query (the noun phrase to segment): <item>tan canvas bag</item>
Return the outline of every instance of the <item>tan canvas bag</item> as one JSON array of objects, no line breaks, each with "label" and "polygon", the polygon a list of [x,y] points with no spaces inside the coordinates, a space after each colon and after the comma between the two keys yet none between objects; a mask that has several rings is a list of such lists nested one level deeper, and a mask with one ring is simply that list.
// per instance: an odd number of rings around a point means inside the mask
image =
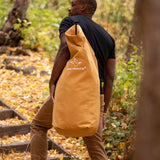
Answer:
[{"label": "tan canvas bag", "polygon": [[93,135],[97,131],[99,123],[100,113],[100,88],[97,61],[93,50],[85,36],[80,26],[78,25],[73,25],[70,29],[66,31],[65,35],[67,44],[70,52],[70,59],[67,63],[57,83],[55,93],[55,97],[53,113],[53,125],[58,133],[68,137],[80,137],[89,136]]}]

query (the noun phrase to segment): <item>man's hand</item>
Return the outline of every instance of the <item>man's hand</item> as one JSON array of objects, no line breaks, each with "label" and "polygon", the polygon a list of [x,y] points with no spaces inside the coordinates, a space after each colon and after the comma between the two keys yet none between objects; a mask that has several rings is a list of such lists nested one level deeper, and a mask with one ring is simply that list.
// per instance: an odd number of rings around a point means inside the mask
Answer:
[{"label": "man's hand", "polygon": [[103,115],[103,125],[102,123],[103,127],[102,125],[104,131],[106,124],[106,115]]},{"label": "man's hand", "polygon": [[65,38],[65,33],[61,33],[61,41],[59,49],[55,59],[52,71],[50,80],[49,85],[50,92],[50,96],[54,102],[55,85],[56,81],[58,81],[58,79],[60,76],[66,64],[70,57],[69,49],[68,48]]},{"label": "man's hand", "polygon": [[50,84],[49,86],[50,92],[50,96],[53,101],[54,101],[55,88],[55,84]]}]

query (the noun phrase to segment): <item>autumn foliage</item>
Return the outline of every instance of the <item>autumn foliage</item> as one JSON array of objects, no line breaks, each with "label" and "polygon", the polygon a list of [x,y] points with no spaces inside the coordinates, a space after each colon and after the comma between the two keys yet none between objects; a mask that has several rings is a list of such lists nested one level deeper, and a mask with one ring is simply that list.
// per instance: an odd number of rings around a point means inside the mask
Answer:
[{"label": "autumn foliage", "polygon": [[[9,56],[18,49],[7,47],[4,53],[1,53],[0,58],[0,98],[24,116],[30,121],[32,120],[38,110],[49,94],[48,84],[54,60],[59,45],[58,28],[61,21],[67,14],[67,8],[70,6],[67,0],[61,0],[54,4],[47,0],[41,2],[38,1],[30,2],[27,14],[27,17],[32,24],[28,29],[22,29],[23,36],[23,40],[18,48],[21,49],[25,49],[28,54],[27,56],[21,55],[22,54]],[[112,0],[102,1],[98,0],[98,9],[94,18],[94,20],[104,27],[115,38],[116,44],[116,75],[113,90],[113,95],[107,115],[106,127],[103,133],[103,139],[105,148],[110,160],[126,160],[130,158],[134,149],[134,145],[133,141],[135,138],[135,123],[136,109],[138,98],[139,88],[141,77],[141,57],[135,54],[137,49],[135,45],[133,49],[135,52],[130,53],[130,59],[126,64],[125,59],[125,54],[127,50],[128,42],[131,29],[134,9],[134,0],[130,1],[126,0],[122,2],[121,0],[111,1]],[[88,159],[88,154],[85,146],[81,138],[77,139],[73,138],[66,138],[59,135],[52,128],[49,132],[49,136],[73,155],[83,159]],[[33,67],[35,68],[30,74],[25,75],[23,71],[16,72],[15,70],[8,70],[6,66],[9,65],[4,61],[8,58],[19,59],[24,61],[17,61],[13,60],[9,64],[15,67]],[[8,13],[11,6],[11,1],[6,1],[0,0],[1,5],[0,8],[0,25],[2,26],[5,20],[4,18]],[[18,140],[29,140],[28,135],[25,137],[16,136],[12,139],[5,137],[1,139],[2,142],[7,143],[7,141]],[[16,123],[16,120],[8,120],[5,122],[0,122],[1,125],[5,123]]]}]

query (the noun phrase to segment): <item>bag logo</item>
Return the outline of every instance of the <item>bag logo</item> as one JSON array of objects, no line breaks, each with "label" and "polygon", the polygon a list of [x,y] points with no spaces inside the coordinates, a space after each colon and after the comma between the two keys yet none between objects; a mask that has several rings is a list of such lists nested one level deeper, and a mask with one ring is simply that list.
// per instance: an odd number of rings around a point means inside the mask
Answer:
[{"label": "bag logo", "polygon": [[85,70],[86,68],[86,66],[82,67],[78,66],[81,64],[82,64],[82,62],[78,60],[78,59],[74,57],[72,61],[71,59],[69,63],[74,67],[70,67],[66,69],[69,70]]}]

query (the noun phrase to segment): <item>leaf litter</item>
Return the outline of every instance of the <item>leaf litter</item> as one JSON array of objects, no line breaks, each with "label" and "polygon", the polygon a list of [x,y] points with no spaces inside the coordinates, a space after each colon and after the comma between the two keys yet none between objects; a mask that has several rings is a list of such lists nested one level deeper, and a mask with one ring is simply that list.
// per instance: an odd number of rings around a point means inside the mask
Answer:
[{"label": "leaf litter", "polygon": [[17,118],[19,117],[14,117],[16,118],[7,118],[6,120],[2,120],[0,121],[0,125],[4,126],[13,125],[25,124],[29,122],[26,120],[21,120]]},{"label": "leaf litter", "polygon": [[[26,118],[31,122],[38,110],[46,99],[49,94],[48,82],[49,82],[51,72],[53,64],[43,52],[40,53],[27,50],[30,55],[31,56],[12,56],[12,58],[21,59],[25,59],[24,61],[20,62],[11,62],[12,65],[17,66],[33,66],[37,69],[31,74],[26,76],[22,72],[18,72],[18,73],[12,70],[8,70],[5,68],[5,64],[3,62],[5,58],[11,58],[5,54],[1,55],[0,58],[0,98]],[[49,133],[50,138],[56,142],[61,146],[67,150],[72,156],[77,157],[83,160],[85,160],[89,159],[89,156],[86,147],[83,142],[82,138],[66,138],[58,134],[54,129],[50,129],[48,135]],[[45,71],[49,74],[47,75],[41,75],[41,71]],[[16,49],[17,48],[8,48],[8,50],[12,51]],[[16,153],[11,155],[13,156],[17,159]],[[14,121],[13,124],[20,123],[15,121]],[[21,139],[20,136],[19,139]]]}]

